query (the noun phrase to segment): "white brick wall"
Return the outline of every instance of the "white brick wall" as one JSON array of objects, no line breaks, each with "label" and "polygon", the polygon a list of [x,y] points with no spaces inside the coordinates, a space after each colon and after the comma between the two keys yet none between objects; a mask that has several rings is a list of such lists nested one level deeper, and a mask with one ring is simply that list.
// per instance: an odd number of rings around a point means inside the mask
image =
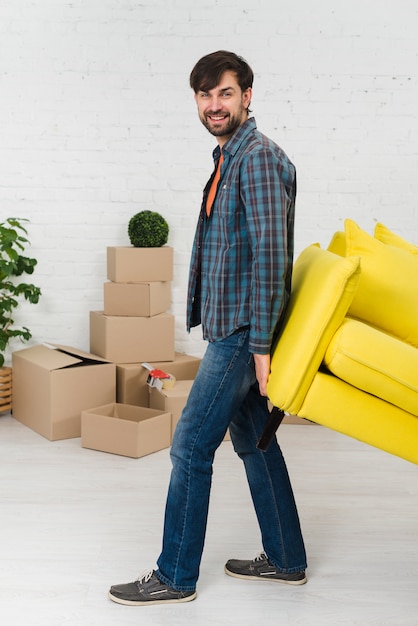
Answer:
[{"label": "white brick wall", "polygon": [[126,0],[2,0],[0,12],[0,220],[16,215],[29,218],[30,253],[40,262],[32,280],[41,286],[44,294],[38,306],[23,305],[16,319],[31,328],[34,342],[53,341],[88,349],[88,311],[102,308],[106,245],[128,245],[127,224],[133,214],[145,208],[160,211],[170,224],[170,244],[176,249],[172,312],[176,315],[176,348],[199,355],[204,351],[199,329],[188,336],[184,330],[184,304],[190,248],[203,185],[211,169],[211,151],[215,143],[198,121],[187,77],[193,65],[202,55],[220,48],[232,49],[247,58],[255,72],[253,108],[259,128],[284,147],[297,166],[299,185],[296,232],[296,252],[315,240],[326,246],[333,231],[341,228],[345,217],[351,217],[370,233],[378,220],[408,239],[418,242],[417,199],[418,195],[417,54],[418,9],[415,0],[370,1],[296,0],[292,3],[281,0]]}]

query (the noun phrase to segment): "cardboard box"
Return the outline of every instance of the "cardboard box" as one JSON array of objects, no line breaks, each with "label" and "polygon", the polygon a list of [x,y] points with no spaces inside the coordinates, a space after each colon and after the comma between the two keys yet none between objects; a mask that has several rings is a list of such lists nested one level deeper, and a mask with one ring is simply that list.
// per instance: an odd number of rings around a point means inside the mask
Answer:
[{"label": "cardboard box", "polygon": [[108,282],[104,284],[104,314],[112,316],[131,316],[150,317],[165,312],[170,308],[171,302],[171,282],[123,283]]},{"label": "cardboard box", "polygon": [[149,404],[150,407],[162,411],[169,411],[172,417],[171,422],[171,438],[173,434],[181,415],[183,409],[187,401],[193,382],[193,380],[179,380],[172,389],[164,389],[160,390],[156,389],[150,389]]},{"label": "cardboard box", "polygon": [[[148,407],[149,401],[150,390],[147,384],[147,380],[149,372],[139,363],[117,363],[116,368],[117,389],[116,396],[117,402],[134,405]],[[173,361],[169,362],[160,361],[160,362],[151,361],[151,365],[157,369],[161,369],[175,376],[177,381],[182,380],[193,380],[196,376],[201,360],[202,359],[181,353],[175,353],[175,357]]]},{"label": "cardboard box", "polygon": [[157,248],[138,248],[132,246],[128,247],[107,247],[107,277],[109,281],[124,283],[135,283],[160,281],[163,282],[173,280],[173,248],[169,246],[164,246]]},{"label": "cardboard box", "polygon": [[175,353],[174,345],[175,321],[173,315],[165,313],[150,317],[107,316],[101,311],[90,311],[90,351],[108,360],[117,363],[135,363],[147,361],[173,361]]},{"label": "cardboard box", "polygon": [[170,446],[171,428],[171,413],[146,408],[131,406],[125,404],[114,403],[81,412],[81,442],[83,447],[130,457],[138,458],[160,450]]},{"label": "cardboard box", "polygon": [[49,440],[54,440],[81,437],[81,410],[116,401],[116,366],[94,355],[66,346],[37,345],[13,353],[13,417]]}]

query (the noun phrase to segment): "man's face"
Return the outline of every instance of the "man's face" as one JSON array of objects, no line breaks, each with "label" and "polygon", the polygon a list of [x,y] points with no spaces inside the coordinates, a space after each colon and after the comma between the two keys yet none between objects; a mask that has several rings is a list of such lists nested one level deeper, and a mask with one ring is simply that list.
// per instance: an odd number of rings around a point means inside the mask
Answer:
[{"label": "man's face", "polygon": [[195,95],[195,100],[197,104],[200,120],[210,133],[218,138],[218,143],[222,146],[234,133],[241,124],[245,122],[248,116],[247,111],[249,105],[251,101],[252,89],[248,88],[245,92],[242,92],[234,72],[227,71],[222,76],[220,83],[214,88],[208,92],[202,91],[198,91]]}]

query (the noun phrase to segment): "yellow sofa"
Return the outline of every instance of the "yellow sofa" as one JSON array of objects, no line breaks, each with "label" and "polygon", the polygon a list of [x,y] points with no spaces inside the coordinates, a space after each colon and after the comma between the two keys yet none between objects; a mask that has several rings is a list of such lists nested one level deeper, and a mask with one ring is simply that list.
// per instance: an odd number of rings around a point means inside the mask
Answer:
[{"label": "yellow sofa", "polygon": [[282,332],[272,357],[268,396],[273,405],[286,412],[318,423],[418,464],[418,248],[393,233],[382,224],[377,224],[373,237],[364,231],[352,220],[346,220],[344,232],[335,233],[327,251],[314,244],[305,249],[295,261],[291,296]]}]

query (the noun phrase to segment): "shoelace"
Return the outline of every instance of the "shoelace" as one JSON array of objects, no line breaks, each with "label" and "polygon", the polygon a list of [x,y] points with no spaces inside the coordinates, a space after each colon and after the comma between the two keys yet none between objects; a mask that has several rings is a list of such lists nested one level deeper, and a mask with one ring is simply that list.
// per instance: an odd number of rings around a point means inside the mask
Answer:
[{"label": "shoelace", "polygon": [[152,577],[154,573],[154,570],[146,570],[138,577],[137,582],[140,584],[147,583]]},{"label": "shoelace", "polygon": [[268,560],[267,555],[263,552],[261,552],[254,558],[254,562],[265,561],[263,560]]}]

